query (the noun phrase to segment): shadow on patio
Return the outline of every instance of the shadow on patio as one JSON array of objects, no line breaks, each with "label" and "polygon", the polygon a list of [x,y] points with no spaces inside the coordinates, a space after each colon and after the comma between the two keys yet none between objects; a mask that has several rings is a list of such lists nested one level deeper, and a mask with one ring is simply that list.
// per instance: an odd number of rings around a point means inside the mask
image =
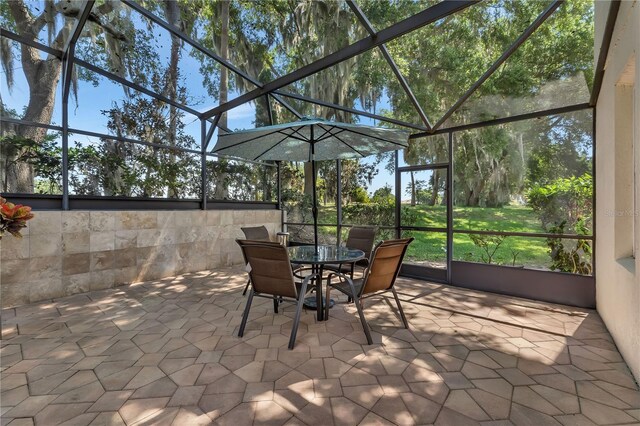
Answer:
[{"label": "shadow on patio", "polygon": [[515,424],[619,424],[640,422],[640,393],[597,313],[593,311],[478,292],[407,279],[398,280],[398,288],[411,328],[403,329],[390,304],[376,299],[367,300],[365,311],[376,345],[367,345],[354,307],[338,302],[328,322],[316,323],[314,311],[304,311],[294,351],[286,350],[294,306],[286,303],[276,316],[269,300],[255,300],[244,339],[235,337],[246,299],[240,295],[247,280],[239,270],[228,269],[214,272],[204,272],[69,297],[2,311],[2,423],[23,419],[42,424],[157,424],[336,424],[472,424],[503,421]]}]

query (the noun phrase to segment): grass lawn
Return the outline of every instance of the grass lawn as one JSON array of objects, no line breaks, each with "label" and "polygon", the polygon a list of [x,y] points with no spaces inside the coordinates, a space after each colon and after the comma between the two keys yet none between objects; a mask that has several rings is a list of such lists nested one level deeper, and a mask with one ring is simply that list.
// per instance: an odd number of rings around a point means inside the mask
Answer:
[{"label": "grass lawn", "polygon": [[[544,231],[537,216],[530,207],[512,205],[499,208],[467,207],[454,207],[453,218],[455,231],[471,230],[479,230],[540,233]],[[492,256],[492,264],[510,265],[540,268],[548,268],[550,260],[546,238],[516,237],[512,236],[505,238],[494,253],[495,243],[489,243],[488,249]],[[446,263],[446,234],[438,232],[405,231],[403,236],[411,236],[415,238],[407,253],[407,260],[411,262],[441,264]],[[486,262],[488,256],[485,250],[473,243],[468,234],[455,233],[453,244],[453,259],[458,260],[478,262]],[[416,226],[446,227],[446,206],[429,206],[419,205],[411,208],[418,212]],[[320,206],[319,223],[336,223],[336,209],[334,205]],[[330,242],[335,241],[336,227],[320,227],[319,232],[323,241]],[[572,240],[565,240],[566,244],[571,244]],[[346,230],[344,230],[343,241],[346,236]]]},{"label": "grass lawn", "polygon": [[[544,232],[536,215],[530,207],[513,205],[500,208],[468,207],[454,207],[453,214],[454,230],[482,230],[516,232]],[[550,260],[545,238],[506,237],[492,256],[492,263],[521,266],[546,267]],[[416,231],[406,232],[416,239],[408,251],[409,259],[418,262],[423,261],[444,263],[446,259],[446,235],[441,233]],[[487,253],[481,248],[475,245],[468,234],[454,234],[453,249],[453,259],[458,260],[485,262],[488,257]],[[446,227],[446,206],[416,206],[412,208],[419,212],[417,226]],[[490,242],[488,249],[491,254],[496,245]]]}]

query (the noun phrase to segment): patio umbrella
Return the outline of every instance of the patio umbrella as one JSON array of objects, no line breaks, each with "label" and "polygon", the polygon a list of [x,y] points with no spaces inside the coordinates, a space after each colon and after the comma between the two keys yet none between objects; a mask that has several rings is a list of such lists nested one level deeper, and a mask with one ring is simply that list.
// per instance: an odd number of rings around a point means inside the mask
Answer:
[{"label": "patio umbrella", "polygon": [[317,221],[318,217],[316,185],[316,176],[315,161],[355,158],[363,158],[374,154],[408,147],[409,132],[400,130],[329,121],[312,118],[306,118],[300,121],[227,133],[221,133],[212,152],[257,161],[298,161],[311,162],[313,191],[312,198],[312,210],[314,225],[314,243],[317,249],[318,243]]}]

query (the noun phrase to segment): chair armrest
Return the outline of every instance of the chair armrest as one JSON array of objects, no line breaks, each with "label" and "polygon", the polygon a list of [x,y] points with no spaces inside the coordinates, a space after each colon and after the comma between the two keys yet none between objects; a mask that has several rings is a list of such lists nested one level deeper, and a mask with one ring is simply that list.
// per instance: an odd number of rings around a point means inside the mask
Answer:
[{"label": "chair armrest", "polygon": [[335,276],[346,281],[352,286],[353,286],[353,280],[347,275],[340,272],[333,272],[328,275],[327,280],[327,285],[332,285],[331,282],[333,276]]},{"label": "chair armrest", "polygon": [[[292,269],[293,276],[300,279],[304,279],[306,276],[299,275],[296,273],[308,270],[313,270],[313,268],[311,267],[298,267],[300,268]],[[315,275],[317,275],[316,273]]]}]

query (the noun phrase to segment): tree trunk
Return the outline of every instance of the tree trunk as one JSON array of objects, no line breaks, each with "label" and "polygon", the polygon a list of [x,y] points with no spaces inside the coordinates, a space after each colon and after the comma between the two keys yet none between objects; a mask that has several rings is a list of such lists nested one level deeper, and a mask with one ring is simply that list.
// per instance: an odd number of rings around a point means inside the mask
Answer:
[{"label": "tree trunk", "polygon": [[[225,60],[228,60],[229,37],[229,9],[230,5],[228,0],[222,0],[218,3],[221,26],[220,41],[218,48],[220,57]],[[218,181],[216,185],[216,189],[214,195],[215,199],[224,199],[228,198],[228,189],[226,183],[228,174],[224,166],[218,175]],[[225,104],[228,100],[228,71],[226,67],[220,66],[220,104]],[[226,128],[228,123],[227,118],[227,114],[225,111],[222,115],[219,121],[219,126]],[[227,162],[226,166],[229,166]]]},{"label": "tree trunk", "polygon": [[410,172],[411,182],[411,206],[415,206],[416,204],[416,192],[415,181],[414,172],[412,171]]},{"label": "tree trunk", "polygon": [[[55,100],[56,91],[61,75],[61,61],[50,54],[45,60],[41,59],[39,51],[21,43],[21,61],[25,77],[29,87],[29,101],[22,120],[47,124],[51,122]],[[34,193],[34,173],[32,165],[24,163],[16,163],[14,158],[5,158],[2,165],[4,172],[3,180],[4,184],[3,192],[28,193]],[[36,141],[43,141],[48,130],[41,128],[20,125],[13,127],[15,135]]]},{"label": "tree trunk", "polygon": [[432,178],[432,192],[431,197],[429,203],[430,206],[435,206],[437,202],[438,193],[439,189],[439,182],[440,178],[438,170],[434,170]]}]

